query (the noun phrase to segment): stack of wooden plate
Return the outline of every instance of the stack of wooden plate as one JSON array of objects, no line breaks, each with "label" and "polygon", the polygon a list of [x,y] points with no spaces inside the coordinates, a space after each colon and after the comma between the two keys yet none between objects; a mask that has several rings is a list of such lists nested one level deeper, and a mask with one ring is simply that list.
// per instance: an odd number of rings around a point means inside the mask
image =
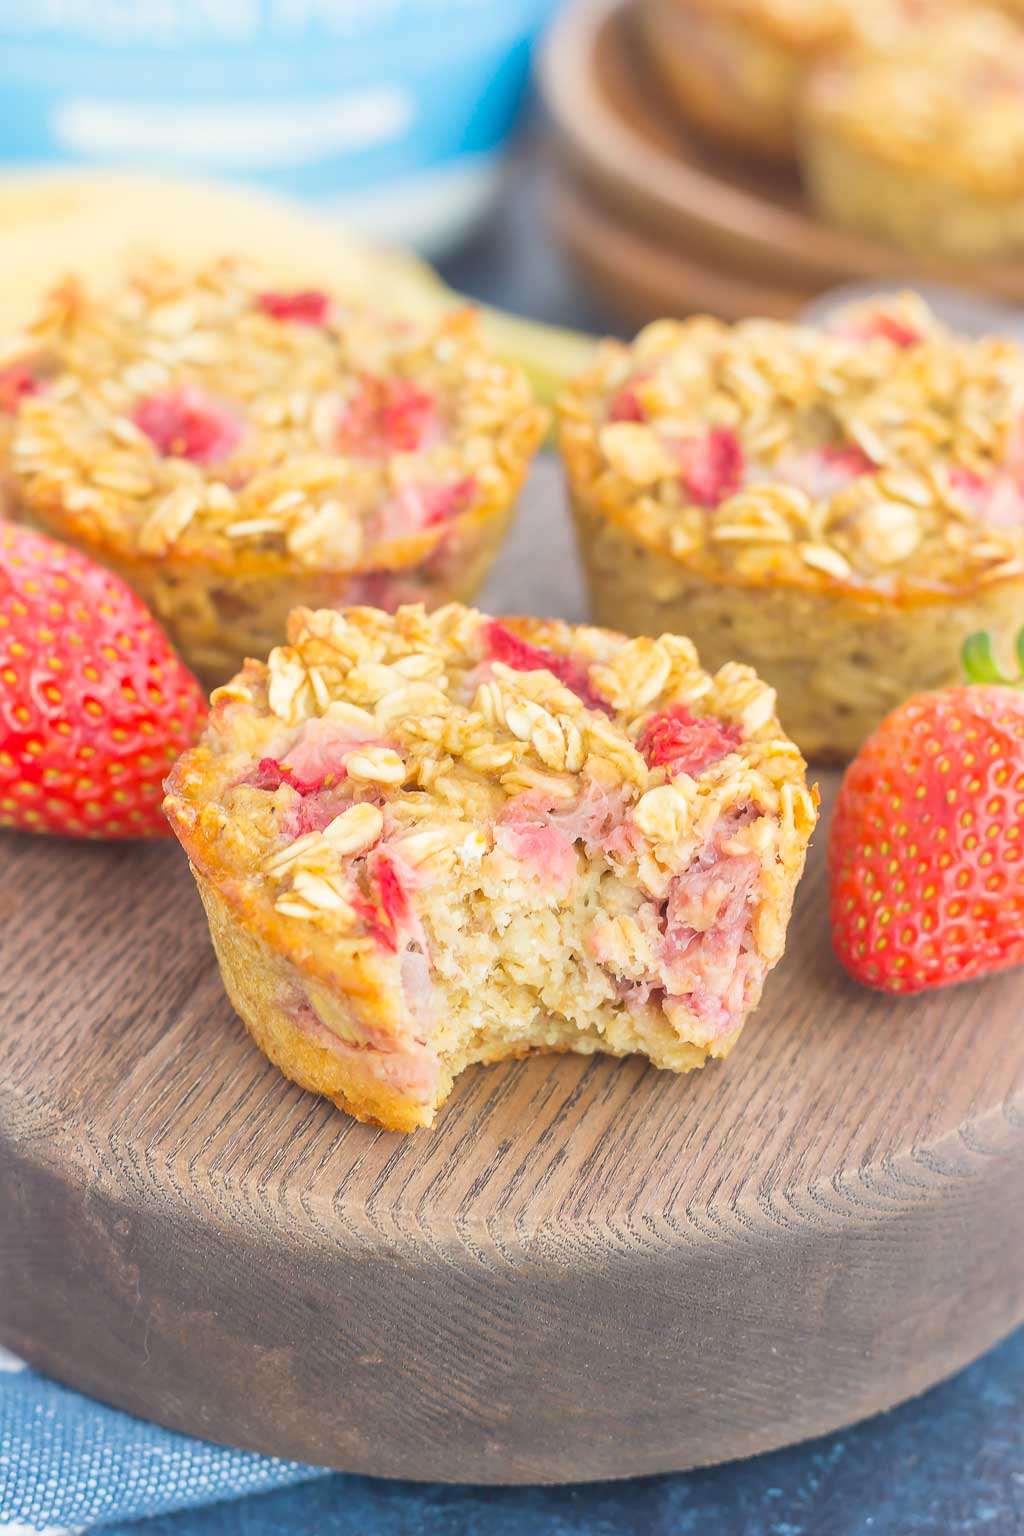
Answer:
[{"label": "stack of wooden plate", "polygon": [[707,310],[730,318],[751,314],[785,317],[797,313],[823,290],[858,280],[897,285],[923,278],[968,287],[1014,302],[1024,302],[1024,268],[1018,265],[958,266],[947,262],[923,263],[892,247],[839,232],[820,222],[808,207],[795,175],[725,155],[690,131],[648,67],[636,24],[637,0],[574,0],[561,15],[548,41],[541,67],[542,91],[555,127],[551,172],[551,212],[556,233],[576,266],[613,312],[632,325],[663,315]]}]

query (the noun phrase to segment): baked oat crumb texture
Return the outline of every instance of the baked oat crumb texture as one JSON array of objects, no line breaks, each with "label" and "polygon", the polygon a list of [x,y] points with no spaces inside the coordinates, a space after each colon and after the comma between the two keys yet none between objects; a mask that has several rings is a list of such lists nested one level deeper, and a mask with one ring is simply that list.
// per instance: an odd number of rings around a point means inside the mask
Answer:
[{"label": "baked oat crumb texture", "polygon": [[429,616],[423,608],[296,611],[285,644],[214,694],[208,734],[175,766],[165,808],[195,870],[230,996],[259,1044],[288,1075],[359,1117],[402,1131],[429,1124],[463,1067],[539,1049],[645,1054],[659,1067],[683,1072],[729,1051],[784,946],[786,925],[816,813],[800,754],[777,725],[773,693],[749,668],[731,664],[708,676],[688,639],[625,639],[608,631],[527,620],[497,621],[453,603]]},{"label": "baked oat crumb texture", "polygon": [[1011,341],[989,337],[973,341],[947,332],[918,297],[909,294],[848,311],[829,330],[756,319],[730,326],[709,318],[653,323],[630,346],[608,342],[598,362],[562,396],[560,438],[574,496],[639,540],[711,580],[742,585],[787,585],[822,591],[929,597],[969,590],[1024,574],[1024,352]]}]

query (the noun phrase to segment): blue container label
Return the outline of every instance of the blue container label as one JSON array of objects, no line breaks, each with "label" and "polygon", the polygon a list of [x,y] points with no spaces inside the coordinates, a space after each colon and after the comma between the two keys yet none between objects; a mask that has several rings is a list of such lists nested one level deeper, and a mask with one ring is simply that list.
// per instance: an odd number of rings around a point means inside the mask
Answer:
[{"label": "blue container label", "polygon": [[120,165],[237,177],[306,196],[345,193],[496,148],[507,133],[525,87],[531,38],[553,0],[110,0],[0,0],[0,159],[10,162]]}]

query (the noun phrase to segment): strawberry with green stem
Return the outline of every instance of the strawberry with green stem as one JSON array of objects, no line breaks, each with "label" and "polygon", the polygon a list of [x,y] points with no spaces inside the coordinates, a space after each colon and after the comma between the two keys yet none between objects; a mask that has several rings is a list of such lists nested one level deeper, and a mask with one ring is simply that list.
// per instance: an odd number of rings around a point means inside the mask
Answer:
[{"label": "strawberry with green stem", "polygon": [[962,648],[967,684],[914,696],[888,716],[847,769],[832,820],[829,845],[830,905],[833,947],[850,975],[867,986],[902,994],[963,981],[1024,962],[1024,630],[1017,641],[1020,676],[1004,677],[987,634],[972,635]]}]

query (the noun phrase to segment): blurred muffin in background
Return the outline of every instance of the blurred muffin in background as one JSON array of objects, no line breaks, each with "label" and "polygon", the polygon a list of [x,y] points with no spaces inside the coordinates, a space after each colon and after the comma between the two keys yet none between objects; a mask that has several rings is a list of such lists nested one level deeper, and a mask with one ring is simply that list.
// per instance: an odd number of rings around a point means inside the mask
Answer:
[{"label": "blurred muffin in background", "polygon": [[653,66],[690,121],[710,137],[730,147],[765,159],[790,160],[796,153],[795,125],[798,101],[809,66],[852,42],[887,47],[907,24],[935,4],[938,0],[640,0],[637,19]]},{"label": "blurred muffin in background", "polygon": [[1024,350],[998,337],[971,341],[948,331],[913,294],[847,308],[822,328],[751,319],[730,327],[708,317],[654,322],[629,347],[613,341],[561,397],[559,438],[596,622],[629,634],[692,634],[711,673],[733,661],[751,665],[776,691],[783,726],[808,758],[848,760],[889,711],[919,689],[944,686],[959,679],[961,643],[976,630],[988,629],[1009,655],[1024,603]]},{"label": "blurred muffin in background", "polygon": [[71,279],[57,290],[24,341],[24,356],[59,358],[61,371],[21,400],[9,447],[10,475],[19,513],[117,571],[141,594],[191,669],[212,687],[283,640],[289,610],[364,605],[393,609],[409,601],[438,606],[478,590],[506,531],[522,480],[547,424],[522,370],[492,355],[470,310],[421,321],[344,303],[323,291],[268,288],[260,271],[225,260],[195,270],[153,262],[98,296]]},{"label": "blurred muffin in background", "polygon": [[970,8],[907,31],[898,47],[878,52],[861,49],[819,66],[809,82],[801,114],[800,157],[808,193],[821,214],[841,228],[886,239],[912,252],[970,260],[1013,259],[1024,251],[1024,29],[1004,13]]}]

